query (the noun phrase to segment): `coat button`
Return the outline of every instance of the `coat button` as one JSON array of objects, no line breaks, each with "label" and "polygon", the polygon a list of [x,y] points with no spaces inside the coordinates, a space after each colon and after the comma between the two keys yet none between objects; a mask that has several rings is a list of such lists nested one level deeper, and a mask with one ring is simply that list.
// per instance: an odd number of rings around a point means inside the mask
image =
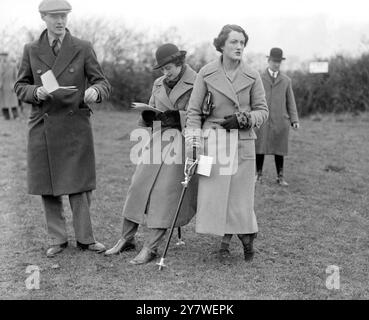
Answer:
[{"label": "coat button", "polygon": [[75,71],[73,67],[72,66],[69,70],[69,72],[73,73]]},{"label": "coat button", "polygon": [[74,113],[71,109],[68,113],[69,115],[73,115]]},{"label": "coat button", "polygon": [[37,74],[41,74],[42,72],[41,68],[40,70],[39,68],[36,72]]}]

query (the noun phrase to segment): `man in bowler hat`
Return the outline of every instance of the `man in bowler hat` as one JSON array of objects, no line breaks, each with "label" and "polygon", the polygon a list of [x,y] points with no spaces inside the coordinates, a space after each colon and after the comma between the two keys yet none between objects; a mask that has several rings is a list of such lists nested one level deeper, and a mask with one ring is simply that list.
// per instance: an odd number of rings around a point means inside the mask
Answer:
[{"label": "man in bowler hat", "polygon": [[[73,36],[66,27],[68,14],[72,8],[66,0],[43,0],[38,7],[42,20],[46,22],[47,29],[43,31],[39,39],[25,45],[22,61],[14,88],[20,100],[31,104],[32,108],[29,121],[28,147],[27,154],[28,169],[27,176],[29,194],[41,195],[46,217],[48,233],[53,243],[46,253],[48,257],[53,257],[68,246],[68,238],[63,210],[62,195],[68,195],[73,215],[73,223],[77,244],[80,249],[101,252],[105,251],[105,247],[94,239],[90,215],[91,193],[96,187],[94,146],[90,118],[92,111],[87,104],[100,102],[109,96],[111,88],[103,73],[91,44]],[[75,86],[77,90],[58,89],[50,94],[42,84],[41,75],[51,68],[60,86]]]},{"label": "man in bowler hat", "polygon": [[278,48],[272,48],[268,57],[268,67],[262,75],[262,79],[266,95],[267,102],[269,109],[269,118],[260,128],[255,131],[257,135],[256,146],[256,159],[257,181],[262,182],[262,172],[265,155],[274,155],[277,174],[277,183],[282,186],[289,186],[284,177],[284,157],[288,152],[288,139],[290,125],[296,130],[299,128],[299,122],[295,100],[291,80],[289,77],[280,71],[280,67],[283,60],[285,60],[282,49]]}]

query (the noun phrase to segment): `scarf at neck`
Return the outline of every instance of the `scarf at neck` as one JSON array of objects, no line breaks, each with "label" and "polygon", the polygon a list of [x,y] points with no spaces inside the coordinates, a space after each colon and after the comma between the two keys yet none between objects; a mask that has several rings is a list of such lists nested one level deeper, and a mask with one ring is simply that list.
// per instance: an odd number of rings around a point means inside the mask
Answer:
[{"label": "scarf at neck", "polygon": [[179,81],[183,75],[186,69],[186,66],[184,65],[181,70],[177,77],[175,79],[171,80],[168,80],[166,77],[164,80],[165,85],[170,89],[173,89],[174,87]]}]

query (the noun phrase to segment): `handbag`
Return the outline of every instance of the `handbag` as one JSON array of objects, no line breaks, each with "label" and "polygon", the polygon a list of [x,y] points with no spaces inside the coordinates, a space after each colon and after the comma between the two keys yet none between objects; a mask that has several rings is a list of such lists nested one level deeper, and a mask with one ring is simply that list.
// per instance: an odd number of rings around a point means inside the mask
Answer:
[{"label": "handbag", "polygon": [[205,122],[206,118],[210,116],[214,108],[212,93],[209,91],[208,91],[203,101],[201,111],[201,118],[202,124]]}]

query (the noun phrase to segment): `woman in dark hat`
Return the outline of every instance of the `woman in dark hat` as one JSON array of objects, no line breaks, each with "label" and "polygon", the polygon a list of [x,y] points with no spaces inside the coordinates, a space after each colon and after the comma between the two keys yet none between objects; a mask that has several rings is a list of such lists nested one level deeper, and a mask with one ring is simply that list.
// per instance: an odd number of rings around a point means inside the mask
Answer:
[{"label": "woman in dark hat", "polygon": [[[259,126],[268,118],[268,111],[264,91],[259,73],[251,68],[243,62],[242,57],[248,38],[244,29],[237,25],[225,25],[218,36],[214,41],[214,47],[222,54],[218,59],[206,65],[199,71],[188,107],[186,138],[188,150],[192,152],[193,144],[200,139],[195,133],[197,129],[202,128],[204,154],[214,158],[212,171],[209,177],[200,176],[198,183],[198,198],[196,220],[196,232],[223,236],[220,252],[222,257],[229,252],[229,242],[233,234],[237,234],[243,245],[245,260],[250,261],[254,256],[253,241],[256,236],[258,229],[254,208],[255,136],[254,128]],[[213,110],[202,125],[202,107],[204,99],[210,92],[212,97]],[[228,166],[224,167],[224,162],[220,157],[226,158],[229,154]]]},{"label": "woman in dark hat", "polygon": [[[145,223],[149,229],[149,233],[141,251],[130,263],[135,264],[142,264],[153,260],[157,255],[157,249],[172,221],[179,201],[182,188],[181,182],[184,176],[184,139],[182,133],[185,123],[185,114],[196,76],[196,72],[185,62],[186,51],[181,51],[173,44],[168,43],[159,47],[156,52],[156,64],[153,69],[160,69],[164,75],[158,78],[154,83],[149,105],[163,112],[143,111],[141,115],[140,124],[144,126],[153,128],[149,149],[143,153],[161,149],[160,163],[138,164],[130,185],[123,211],[123,225],[121,237],[113,248],[106,251],[105,255],[111,255],[134,249],[136,245],[134,238],[139,225]],[[196,179],[192,179],[185,197],[176,226],[182,226],[188,223],[196,212],[196,192],[197,188]],[[164,135],[173,137],[174,140],[164,139]],[[160,121],[160,130],[157,130],[157,123],[153,121]],[[161,141],[161,147],[154,145]],[[169,150],[174,150],[174,156]]]}]

